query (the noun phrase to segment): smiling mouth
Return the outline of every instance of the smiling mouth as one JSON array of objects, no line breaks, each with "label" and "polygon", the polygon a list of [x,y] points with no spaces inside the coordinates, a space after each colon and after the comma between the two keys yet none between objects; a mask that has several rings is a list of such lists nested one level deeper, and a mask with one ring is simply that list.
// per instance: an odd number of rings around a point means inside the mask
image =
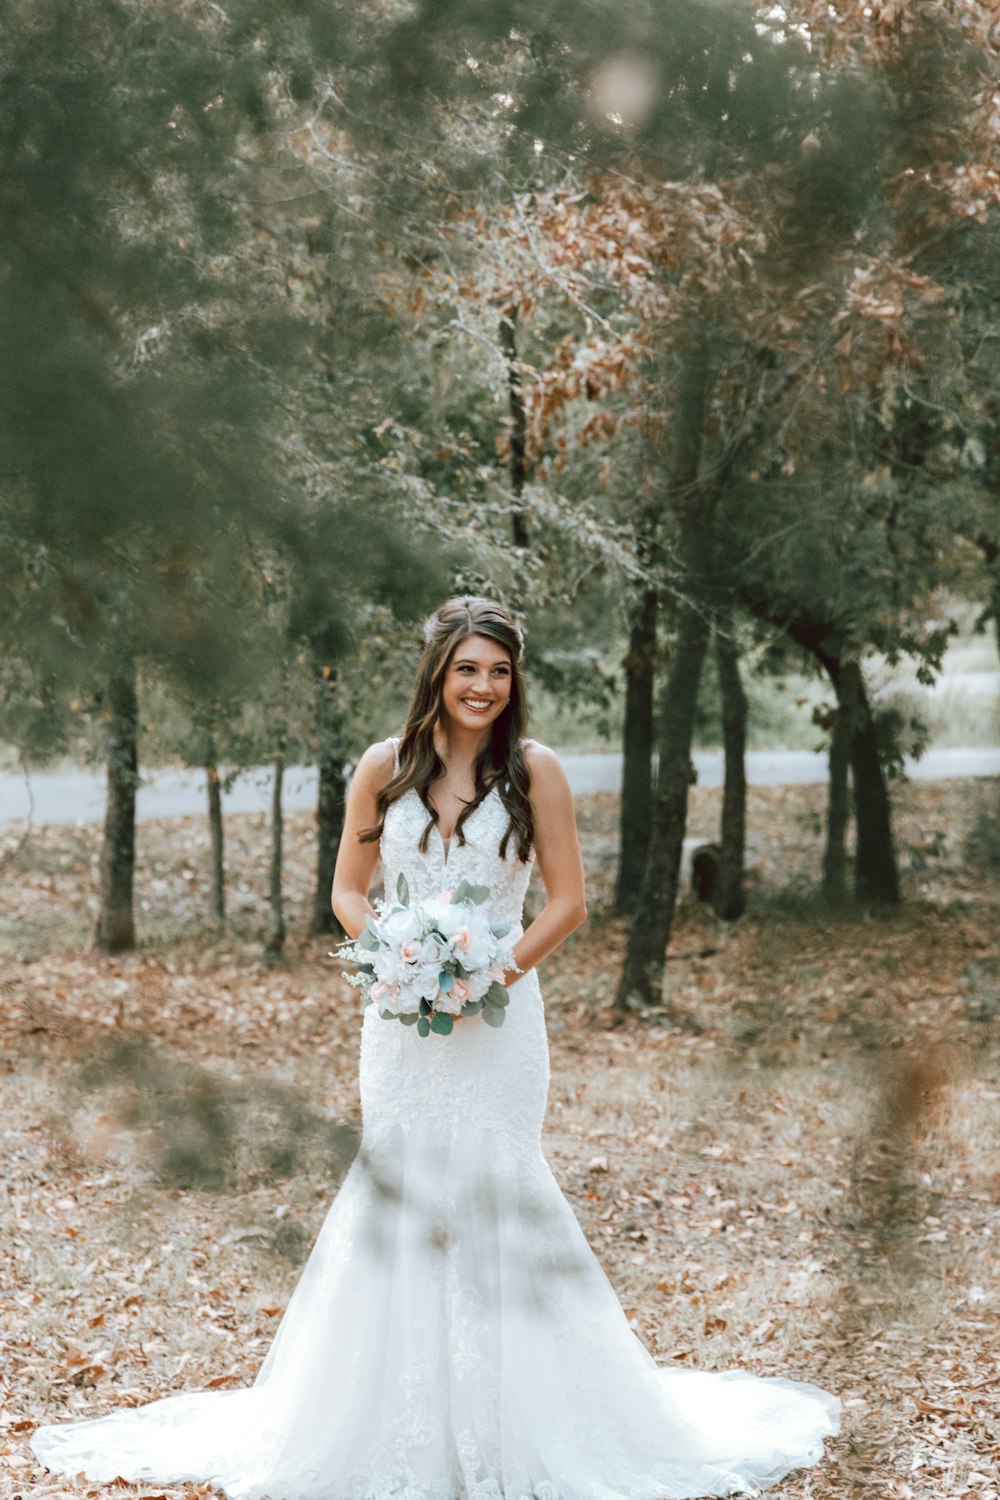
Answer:
[{"label": "smiling mouth", "polygon": [[483,713],[489,710],[493,705],[492,701],[488,700],[464,699],[459,700],[471,711],[475,713]]}]

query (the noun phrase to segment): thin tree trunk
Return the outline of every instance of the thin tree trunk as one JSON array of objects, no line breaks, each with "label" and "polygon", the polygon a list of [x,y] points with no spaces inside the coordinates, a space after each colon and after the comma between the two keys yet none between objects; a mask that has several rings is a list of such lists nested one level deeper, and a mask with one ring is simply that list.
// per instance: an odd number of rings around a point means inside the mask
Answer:
[{"label": "thin tree trunk", "polygon": [[105,696],[107,715],[107,798],[101,861],[100,907],[96,936],[98,945],[105,953],[116,953],[134,948],[136,942],[133,909],[133,891],[135,860],[135,809],[138,778],[138,704],[135,665],[126,659],[111,676]]},{"label": "thin tree trunk", "polygon": [[877,736],[860,669],[858,675],[857,710],[851,744],[851,764],[853,773],[856,823],[855,894],[860,901],[894,904],[900,900],[899,882],[888,792],[884,771],[878,751]]},{"label": "thin tree trunk", "polygon": [[509,407],[511,419],[510,450],[511,487],[513,499],[511,514],[512,539],[515,546],[525,548],[529,545],[527,518],[523,497],[526,476],[527,422],[523,391],[522,369],[518,357],[516,338],[518,309],[515,304],[506,308],[500,318],[499,334],[508,372]]},{"label": "thin tree trunk", "polygon": [[217,761],[217,748],[210,723],[205,730],[203,762],[206,775],[212,884],[212,898],[211,913],[213,918],[221,927],[225,922],[225,896],[224,831],[221,796],[221,785]]},{"label": "thin tree trunk", "polygon": [[318,738],[317,867],[312,931],[343,936],[343,930],[332,910],[331,895],[334,868],[343,827],[346,787],[340,713],[336,699],[336,675],[331,671],[325,676],[321,676],[317,686],[316,711]]},{"label": "thin tree trunk", "polygon": [[746,775],[745,766],[747,703],[739,668],[739,650],[732,641],[717,632],[715,641],[716,657],[721,694],[725,773],[720,839],[720,861],[715,884],[714,903],[717,915],[725,921],[736,920],[745,911],[744,872],[746,806]]},{"label": "thin tree trunk", "polygon": [[615,1010],[624,1011],[633,1003],[644,1007],[661,1006],[664,963],[676,904],[690,785],[692,778],[690,753],[700,677],[711,629],[700,611],[683,608],[671,668],[663,700],[657,781],[652,807],[648,856],[641,890],[635,909],[622,973],[616,995]]},{"label": "thin tree trunk", "polygon": [[284,766],[284,741],[275,759],[272,794],[272,816],[271,820],[272,836],[269,878],[269,918],[264,957],[270,962],[280,962],[283,958],[286,932],[283,913],[282,869],[283,857],[283,814],[282,797]]},{"label": "thin tree trunk", "polygon": [[651,807],[649,846],[641,890],[636,905],[615,1002],[615,1011],[624,1012],[630,1005],[661,1006],[663,971],[676,903],[691,774],[690,754],[701,671],[710,636],[710,625],[697,601],[710,576],[712,531],[719,490],[698,485],[708,372],[705,344],[698,342],[690,351],[680,376],[675,425],[677,439],[670,502],[678,527],[692,602],[679,602],[677,636],[661,712],[656,788]]},{"label": "thin tree trunk", "polygon": [[850,795],[849,774],[851,755],[851,743],[854,731],[860,671],[858,664],[850,661],[843,664],[834,681],[837,698],[837,706],[832,728],[829,755],[829,778],[826,838],[823,860],[822,888],[825,899],[833,905],[841,905],[847,900],[847,859],[846,838],[850,815]]},{"label": "thin tree trunk", "polygon": [[629,650],[624,662],[626,685],[623,733],[623,769],[620,811],[620,845],[614,909],[620,913],[631,913],[640,892],[648,853],[653,789],[655,662],[658,601],[656,591],[646,587],[638,598],[630,631]]}]

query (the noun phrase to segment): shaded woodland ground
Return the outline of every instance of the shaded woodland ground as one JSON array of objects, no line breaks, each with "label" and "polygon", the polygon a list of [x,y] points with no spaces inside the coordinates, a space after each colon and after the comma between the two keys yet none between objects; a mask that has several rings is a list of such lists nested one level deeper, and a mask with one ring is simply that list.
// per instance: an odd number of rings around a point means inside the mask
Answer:
[{"label": "shaded woodland ground", "polygon": [[[607,917],[615,867],[616,800],[599,795],[579,804],[593,918],[543,972],[553,1064],[545,1150],[637,1330],[660,1361],[813,1379],[844,1397],[845,1427],[820,1469],[791,1478],[778,1492],[792,1500],[894,1496],[925,1500],[995,1500],[1000,1490],[1000,1156],[996,1150],[1000,997],[1000,782],[911,784],[899,790],[897,820],[906,902],[886,917],[825,911],[816,901],[823,788],[752,790],[749,811],[750,914],[730,929],[688,903],[677,921],[667,982],[671,1000],[701,1028],[677,1031],[651,1015],[609,1026],[625,926]],[[262,818],[228,819],[231,927],[221,936],[207,924],[207,838],[200,821],[142,825],[137,897],[143,945],[134,955],[100,959],[89,947],[96,901],[97,828],[42,827],[7,861],[0,931],[4,1188],[0,1206],[0,1493],[36,1497],[101,1495],[108,1489],[54,1477],[35,1466],[25,1441],[39,1420],[93,1414],[177,1391],[251,1381],[357,1139],[357,1002],[328,956],[330,940],[307,936],[313,856],[311,817],[289,819],[287,859],[289,963],[276,969],[261,962],[268,846]],[[719,793],[695,788],[689,830],[709,834],[717,827]],[[120,1494],[189,1496],[213,1490],[118,1485]]]}]

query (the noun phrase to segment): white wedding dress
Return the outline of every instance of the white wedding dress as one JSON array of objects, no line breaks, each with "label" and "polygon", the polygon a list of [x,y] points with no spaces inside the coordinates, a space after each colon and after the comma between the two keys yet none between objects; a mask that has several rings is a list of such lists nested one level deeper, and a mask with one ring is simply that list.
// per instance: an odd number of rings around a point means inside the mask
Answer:
[{"label": "white wedding dress", "polygon": [[[711,1373],[659,1368],[635,1336],[540,1151],[549,1072],[545,1023],[537,976],[533,971],[510,988],[506,1024],[495,1030],[476,1018],[461,1021],[450,1036],[427,1036],[365,1010],[361,1044],[362,1145],[329,1212],[254,1385],[244,1390],[188,1393],[92,1420],[41,1427],[31,1440],[36,1454],[50,1469],[100,1480],[210,1481],[235,1500],[656,1500],[755,1493],[793,1469],[819,1461],[825,1436],[838,1431],[840,1401],[817,1386],[734,1371]],[[381,843],[386,889],[405,873],[412,899],[426,897],[465,879],[490,886],[495,917],[519,926],[530,867],[497,850],[508,818],[493,791],[465,823],[466,843],[446,849],[436,829],[425,855],[417,847],[427,814],[414,791],[390,806]]]}]

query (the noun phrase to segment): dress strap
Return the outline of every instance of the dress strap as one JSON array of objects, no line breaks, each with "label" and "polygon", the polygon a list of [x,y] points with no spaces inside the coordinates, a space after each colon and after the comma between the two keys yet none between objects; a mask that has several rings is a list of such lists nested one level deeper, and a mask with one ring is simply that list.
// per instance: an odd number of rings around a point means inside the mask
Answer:
[{"label": "dress strap", "polygon": [[393,748],[394,764],[394,775],[399,775],[400,763],[399,751],[400,741],[399,737],[393,736],[389,737]]}]

